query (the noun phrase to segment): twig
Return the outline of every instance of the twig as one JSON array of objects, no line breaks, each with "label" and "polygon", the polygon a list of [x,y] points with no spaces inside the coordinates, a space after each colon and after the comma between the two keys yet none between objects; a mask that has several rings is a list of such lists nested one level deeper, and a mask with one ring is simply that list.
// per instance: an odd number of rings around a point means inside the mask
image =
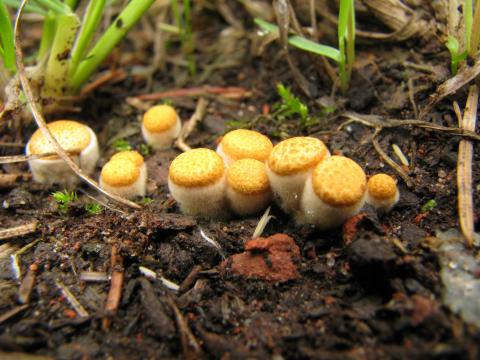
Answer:
[{"label": "twig", "polygon": [[185,279],[182,282],[179,288],[179,293],[183,293],[188,290],[195,281],[197,278],[199,273],[202,269],[201,266],[197,265],[192,268],[192,269]]},{"label": "twig", "polygon": [[56,284],[57,286],[61,291],[63,296],[64,296],[80,317],[87,317],[90,315],[70,291],[60,280],[56,280]]},{"label": "twig", "polygon": [[184,357],[190,360],[202,358],[202,351],[200,345],[191,331],[185,319],[173,300],[170,295],[167,294],[166,298],[175,315],[175,318],[180,335]]},{"label": "twig", "polygon": [[111,286],[108,294],[105,308],[106,316],[103,320],[103,326],[104,330],[109,329],[110,325],[111,316],[117,312],[121,297],[123,285],[124,277],[123,258],[118,252],[117,246],[113,245],[111,252],[111,267],[112,271],[111,278]]},{"label": "twig", "polygon": [[83,87],[80,93],[80,98],[85,96],[96,89],[112,81],[120,81],[126,78],[126,72],[122,70],[115,69],[111,69],[101,74],[98,78],[97,78],[87,85]]},{"label": "twig", "polygon": [[106,196],[111,198],[116,201],[130,207],[137,209],[141,208],[138,204],[111,193],[99,187],[97,182],[84,173],[80,168],[68,155],[53,136],[47,126],[44,118],[38,106],[29,81],[26,75],[25,68],[23,62],[23,52],[21,48],[20,30],[19,32],[20,23],[27,0],[22,0],[16,16],[14,28],[14,43],[16,59],[16,63],[18,74],[27,102],[30,106],[32,114],[38,126],[47,140],[53,147],[59,157],[63,159],[67,164],[77,175],[91,186]]},{"label": "twig", "polygon": [[180,133],[178,138],[175,142],[175,146],[181,150],[186,151],[191,150],[190,146],[185,143],[188,137],[195,128],[198,122],[199,122],[204,118],[208,104],[208,101],[202,97],[198,100],[195,111],[191,117],[188,121],[183,127]]},{"label": "twig", "polygon": [[448,127],[434,124],[424,121],[408,119],[403,120],[393,119],[388,119],[375,115],[365,115],[352,112],[345,112],[340,115],[349,119],[338,127],[337,130],[339,131],[349,124],[353,122],[362,124],[368,127],[381,129],[386,128],[407,127],[409,126],[433,130],[435,131],[448,133],[452,136],[457,136],[477,141],[480,141],[480,135],[479,135],[472,131],[459,128]]},{"label": "twig", "polygon": [[371,141],[375,149],[382,159],[391,167],[395,170],[406,184],[408,187],[412,187],[413,183],[409,176],[404,171],[401,166],[400,166],[385,153],[378,142],[377,139],[378,134],[381,132],[381,129],[376,129],[373,134],[371,138]]},{"label": "twig", "polygon": [[21,304],[26,304],[29,302],[32,291],[35,283],[36,277],[36,273],[39,267],[35,264],[30,265],[30,266],[26,276],[25,277],[22,281],[18,291],[18,299]]},{"label": "twig", "polygon": [[419,118],[422,119],[430,112],[435,105],[437,103],[445,97],[457,91],[464,86],[476,78],[480,75],[480,56],[476,57],[474,65],[470,67],[467,66],[462,68],[455,76],[449,79],[440,85],[437,89],[435,93],[431,97],[427,105],[420,113]]},{"label": "twig", "polygon": [[98,203],[104,207],[108,209],[119,213],[123,215],[128,215],[127,213],[119,209],[115,208],[111,206],[105,202],[92,196],[82,189],[80,188],[79,187],[78,191],[89,198],[90,199]]},{"label": "twig", "polygon": [[22,155],[2,156],[0,158],[0,164],[4,164],[15,163],[24,162],[32,160],[39,159],[45,157],[58,155],[54,152],[49,152],[51,153],[36,154],[26,155]]},{"label": "twig", "polygon": [[[468,140],[461,140],[459,144],[458,154],[457,169],[458,204],[459,220],[462,233],[466,241],[468,247],[472,247],[474,236],[474,224],[472,186],[472,170],[473,144]],[[459,118],[459,127],[472,131],[475,130],[477,114],[478,100],[479,95],[477,86],[474,85],[470,87],[463,118]]]},{"label": "twig", "polygon": [[17,180],[26,181],[30,180],[31,178],[31,174],[29,173],[17,173],[15,174],[0,174],[0,189],[2,188],[7,189],[5,188],[10,188],[16,186],[17,182]]},{"label": "twig", "polygon": [[16,237],[27,235],[36,232],[37,228],[38,222],[39,221],[35,220],[33,222],[23,225],[6,229],[0,230],[0,240],[3,240]]},{"label": "twig", "polygon": [[27,304],[23,305],[17,306],[10,310],[6,312],[2,315],[0,315],[0,324],[4,323],[4,322],[13,317],[19,313],[23,311],[29,307],[29,306],[30,305]]},{"label": "twig", "polygon": [[27,251],[39,242],[42,239],[38,239],[26,245],[11,255],[11,263],[13,274],[14,272],[15,279],[20,279],[22,275],[19,260],[19,256],[26,252]]},{"label": "twig", "polygon": [[154,101],[161,100],[166,98],[183,97],[199,97],[203,96],[207,94],[218,95],[229,98],[234,99],[238,99],[252,95],[249,91],[244,88],[240,87],[229,87],[207,86],[203,87],[199,87],[178,89],[154,93],[148,94],[144,94],[136,96],[135,98],[144,101]]}]

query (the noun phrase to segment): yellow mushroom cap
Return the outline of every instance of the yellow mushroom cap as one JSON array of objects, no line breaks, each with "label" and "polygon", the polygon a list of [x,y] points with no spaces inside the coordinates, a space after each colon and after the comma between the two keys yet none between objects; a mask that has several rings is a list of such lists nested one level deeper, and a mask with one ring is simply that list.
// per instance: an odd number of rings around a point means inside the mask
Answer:
[{"label": "yellow mushroom cap", "polygon": [[[54,137],[59,143],[63,149],[67,152],[79,154],[90,144],[91,139],[91,135],[87,126],[78,122],[70,120],[58,120],[46,125]],[[31,154],[40,154],[54,152],[54,148],[44,136],[40,129],[37,129],[32,136],[29,142],[29,150]],[[56,156],[52,156],[51,158],[56,158]]]},{"label": "yellow mushroom cap", "polygon": [[265,161],[268,157],[273,147],[272,143],[268,137],[258,132],[245,129],[238,129],[227,133],[222,139],[221,144],[223,152],[234,160],[247,158],[254,159],[261,161]]},{"label": "yellow mushroom cap", "polygon": [[223,176],[225,167],[223,160],[215,151],[204,148],[197,148],[183,153],[176,157],[172,162],[169,169],[169,178],[174,184],[190,188],[193,187],[199,187],[213,184]]},{"label": "yellow mushroom cap", "polygon": [[325,145],[321,140],[311,137],[295,137],[283,141],[274,146],[268,159],[268,167],[274,172],[279,175],[289,175],[306,170],[314,166],[328,156],[329,152]]},{"label": "yellow mushroom cap", "polygon": [[377,174],[371,177],[368,181],[368,192],[370,196],[376,199],[380,200],[384,200],[392,198],[396,196],[397,192],[397,188],[395,180],[390,176],[386,174],[380,173],[382,174]]},{"label": "yellow mushroom cap", "polygon": [[126,159],[132,161],[136,166],[141,167],[144,163],[144,159],[142,155],[138,152],[134,150],[129,150],[127,151],[122,151],[115,154],[111,157],[110,161],[118,159]]},{"label": "yellow mushroom cap", "polygon": [[168,105],[158,105],[151,108],[144,114],[143,119],[143,126],[149,131],[153,133],[160,133],[165,131],[173,127],[176,123],[178,119],[178,116],[174,108]]},{"label": "yellow mushroom cap", "polygon": [[111,186],[114,187],[128,186],[134,184],[140,176],[140,168],[132,161],[126,158],[116,158],[118,159],[113,159],[106,163],[102,169],[101,173],[101,177],[102,181]]},{"label": "yellow mushroom cap", "polygon": [[326,203],[332,206],[336,206],[340,207],[353,205],[362,199],[365,193],[367,183],[366,176],[362,168],[355,162],[348,158],[340,156],[331,156],[320,163],[315,167],[312,173],[312,184],[315,194]]},{"label": "yellow mushroom cap", "polygon": [[253,159],[242,159],[234,162],[229,168],[227,172],[227,181],[229,186],[236,191],[243,194],[248,195],[263,193],[270,189],[269,182],[266,171],[266,167],[263,162]]}]

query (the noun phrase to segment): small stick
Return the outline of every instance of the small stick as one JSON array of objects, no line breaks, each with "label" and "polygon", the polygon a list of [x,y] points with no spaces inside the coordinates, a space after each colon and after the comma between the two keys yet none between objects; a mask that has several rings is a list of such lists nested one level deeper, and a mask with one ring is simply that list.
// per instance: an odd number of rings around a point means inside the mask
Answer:
[{"label": "small stick", "polygon": [[113,245],[111,252],[111,267],[112,271],[111,278],[111,286],[108,294],[105,308],[106,316],[103,320],[102,325],[105,331],[109,329],[110,325],[111,316],[117,312],[121,297],[123,285],[124,277],[123,258],[118,252],[117,246]]},{"label": "small stick", "polygon": [[186,141],[188,137],[194,129],[198,122],[199,122],[204,118],[208,104],[208,101],[202,97],[198,100],[195,111],[191,117],[188,121],[183,127],[178,138],[175,142],[175,146],[181,150],[185,152],[191,150],[191,147],[186,144]]},{"label": "small stick", "polygon": [[385,153],[376,139],[381,130],[377,128],[371,138],[371,141],[375,149],[382,159],[391,167],[395,170],[406,184],[408,187],[412,187],[413,185],[412,181],[402,168]]},{"label": "small stick", "polygon": [[16,307],[6,312],[2,315],[0,315],[0,324],[1,324],[28,308],[29,306],[28,304],[24,304]]},{"label": "small stick", "polygon": [[54,152],[49,152],[51,153],[35,154],[27,155],[23,155],[1,156],[0,159],[0,164],[18,163],[38,159],[45,157],[51,156],[55,156],[58,154]]},{"label": "small stick", "polygon": [[0,240],[4,240],[16,237],[28,235],[33,233],[36,232],[37,228],[38,222],[37,220],[33,221],[33,222],[15,227],[0,230]]},{"label": "small stick", "polygon": [[[473,197],[472,192],[472,170],[473,144],[468,140],[461,140],[459,144],[458,154],[457,169],[458,204],[459,220],[462,233],[468,247],[473,246],[474,232]],[[463,118],[459,118],[459,127],[472,131],[475,130],[477,114],[479,92],[477,86],[474,85],[469,88],[469,93]]]},{"label": "small stick", "polygon": [[17,173],[15,174],[0,174],[0,188],[6,189],[9,188],[16,186],[17,182],[17,180],[26,181],[30,180],[32,176],[31,175],[30,173]]},{"label": "small stick", "polygon": [[192,269],[188,275],[183,281],[180,286],[179,291],[181,294],[188,290],[195,281],[197,279],[198,275],[202,268],[198,265],[197,265],[192,268]]},{"label": "small stick", "polygon": [[29,303],[30,297],[35,283],[36,277],[36,273],[39,267],[35,264],[31,264],[27,273],[27,274],[21,283],[21,284],[18,291],[18,299],[21,304],[25,304]]},{"label": "small stick", "polygon": [[86,310],[75,297],[70,291],[60,280],[56,280],[56,283],[57,287],[61,290],[62,294],[77,313],[80,317],[87,317],[90,315],[89,314]]},{"label": "small stick", "polygon": [[80,98],[85,96],[96,89],[112,81],[120,81],[126,78],[126,72],[122,70],[115,69],[111,69],[101,74],[98,78],[97,78],[88,84],[83,87],[80,93]]},{"label": "small stick", "polygon": [[181,340],[182,346],[183,351],[185,359],[197,359],[202,358],[202,351],[200,345],[191,331],[185,319],[173,300],[170,295],[167,294],[167,300],[174,313],[177,325]]},{"label": "small stick", "polygon": [[151,101],[155,101],[167,98],[180,97],[200,97],[206,94],[218,95],[234,99],[250,96],[250,92],[244,88],[240,87],[229,87],[207,86],[199,87],[179,89],[147,94],[139,95],[134,98],[144,101],[150,100]]}]

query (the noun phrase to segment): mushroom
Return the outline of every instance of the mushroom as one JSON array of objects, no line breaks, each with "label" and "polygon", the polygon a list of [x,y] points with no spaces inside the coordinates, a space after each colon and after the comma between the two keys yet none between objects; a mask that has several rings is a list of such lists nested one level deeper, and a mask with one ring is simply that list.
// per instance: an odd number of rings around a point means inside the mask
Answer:
[{"label": "mushroom", "polygon": [[321,229],[331,228],[339,225],[349,218],[357,214],[363,206],[365,201],[366,187],[367,183],[366,176],[362,168],[355,162],[348,158],[340,156],[332,156],[318,164],[313,170],[306,183],[301,202],[301,210],[297,215],[297,222],[302,223],[312,224]]},{"label": "mushroom", "polygon": [[398,201],[400,196],[395,180],[390,176],[386,174],[381,173],[373,176],[368,180],[367,187],[367,191],[366,202],[372,206],[379,211],[386,212],[390,211],[393,207]]},{"label": "mushroom", "polygon": [[255,159],[241,159],[232,163],[227,172],[227,198],[229,202],[230,209],[238,215],[245,216],[256,214],[264,210],[268,206],[272,196],[268,178],[266,172],[266,168],[264,163]]},{"label": "mushroom", "polygon": [[[91,174],[94,170],[99,158],[99,148],[97,138],[92,129],[84,124],[70,120],[59,120],[48,123],[47,126],[53,136],[64,150],[71,155],[72,160],[77,163],[85,174]],[[34,181],[45,184],[62,184],[71,188],[78,184],[80,180],[65,162],[56,155],[45,157],[37,159],[29,160],[29,164]],[[36,155],[54,152],[54,148],[51,144],[44,136],[39,128],[33,134],[26,146],[26,155]]]},{"label": "mushroom", "polygon": [[149,109],[143,116],[142,129],[142,134],[147,144],[151,145],[153,149],[158,150],[169,148],[178,136],[181,130],[181,121],[174,108],[168,105],[158,105]]},{"label": "mushroom", "polygon": [[169,169],[168,184],[170,192],[173,197],[179,204],[182,211],[186,214],[207,217],[224,217],[226,205],[225,190],[226,185],[225,166],[223,160],[215,151],[204,148],[197,148],[183,153],[176,157],[172,162]]},{"label": "mushroom", "polygon": [[255,159],[265,163],[273,147],[272,143],[268,137],[258,132],[245,129],[236,129],[225,134],[216,150],[218,154],[222,157],[228,167],[233,161],[246,158]]},{"label": "mushroom", "polygon": [[101,187],[106,190],[126,198],[131,199],[137,196],[145,196],[146,190],[146,182],[147,172],[143,157],[137,151],[124,151],[116,154],[104,165],[101,172],[99,182]]},{"label": "mushroom", "polygon": [[269,156],[267,164],[267,174],[274,194],[282,208],[287,212],[293,212],[298,210],[301,196],[307,179],[315,165],[327,158],[330,154],[324,143],[320,140],[312,137],[294,137],[283,141],[274,146]]}]

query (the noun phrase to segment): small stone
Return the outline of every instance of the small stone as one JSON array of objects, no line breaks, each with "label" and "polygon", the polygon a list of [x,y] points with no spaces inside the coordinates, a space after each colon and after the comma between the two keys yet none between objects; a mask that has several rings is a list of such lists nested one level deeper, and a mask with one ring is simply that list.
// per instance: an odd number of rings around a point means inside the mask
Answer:
[{"label": "small stone", "polygon": [[259,238],[248,241],[245,245],[245,252],[233,255],[221,264],[222,270],[228,269],[233,274],[248,278],[255,278],[273,282],[282,282],[299,278],[295,262],[300,259],[300,251],[294,240],[290,236],[283,234],[276,234],[266,238]]}]

